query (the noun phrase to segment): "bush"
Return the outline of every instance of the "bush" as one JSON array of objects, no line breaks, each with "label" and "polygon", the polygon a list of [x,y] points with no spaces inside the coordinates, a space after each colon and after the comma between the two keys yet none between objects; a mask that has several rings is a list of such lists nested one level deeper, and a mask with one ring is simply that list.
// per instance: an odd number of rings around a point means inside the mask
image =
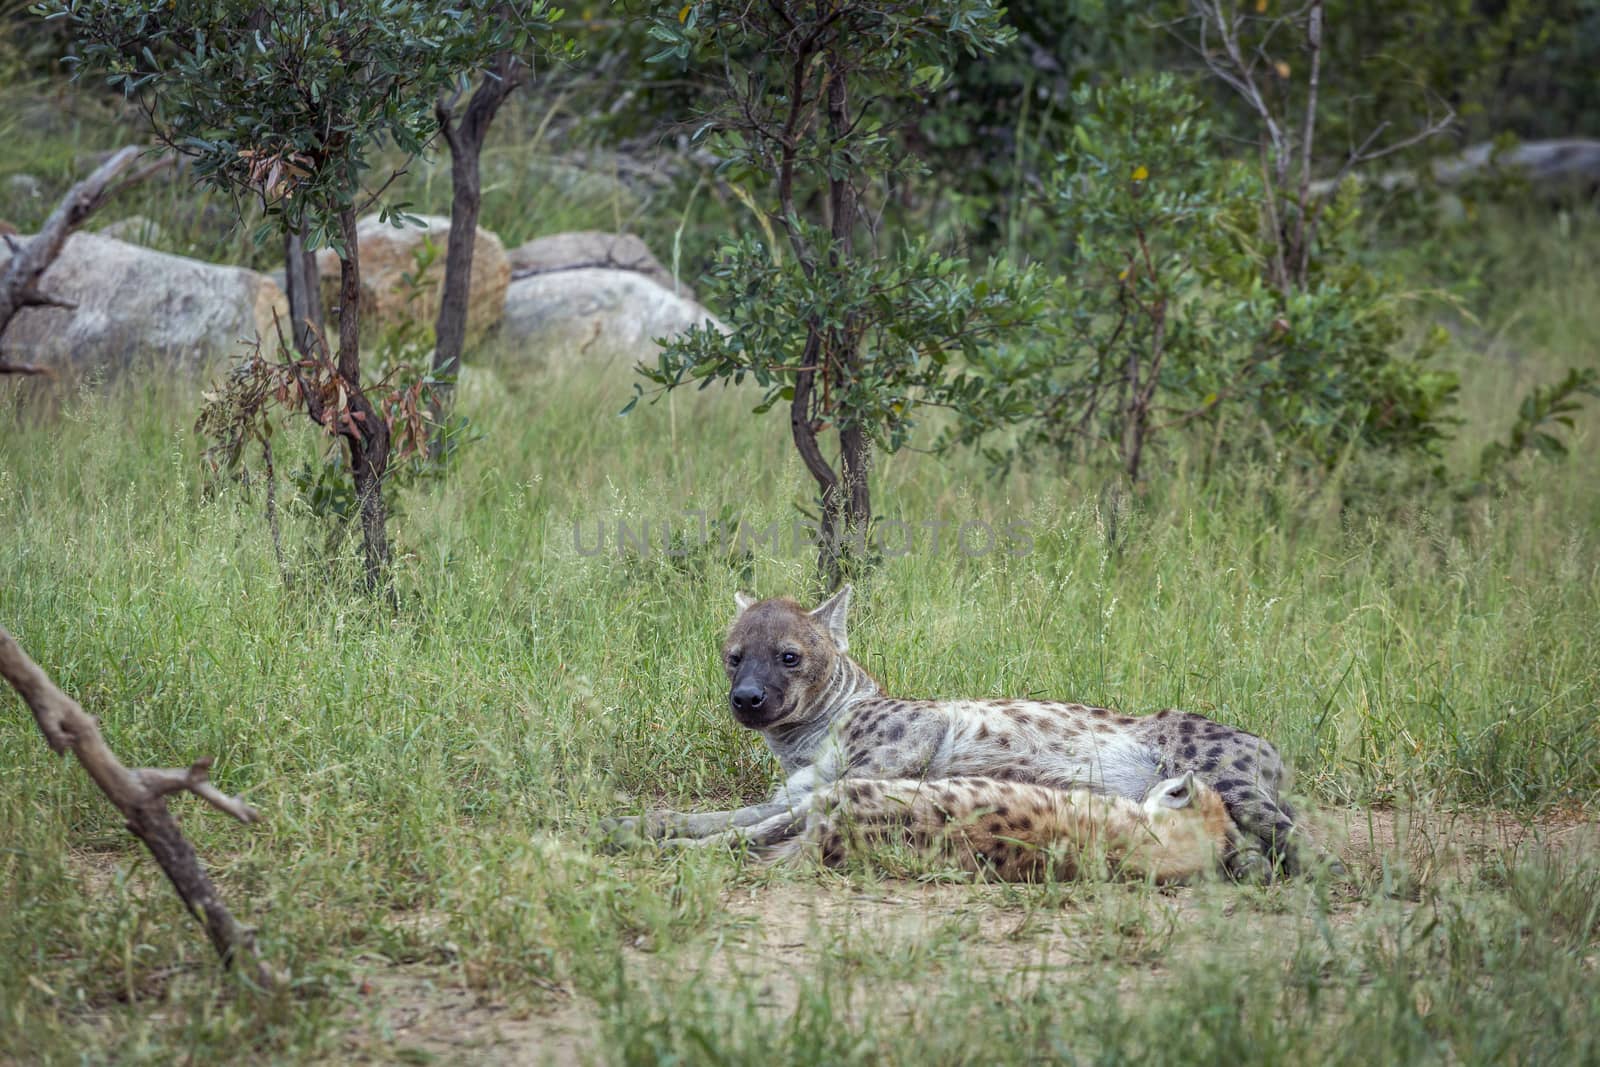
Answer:
[{"label": "bush", "polygon": [[1274,244],[1257,169],[1222,157],[1200,102],[1170,75],[1076,93],[1073,110],[1082,116],[1046,193],[1046,207],[1063,244],[1064,299],[1055,342],[991,357],[988,418],[969,420],[961,433],[969,441],[1010,420],[1023,424],[1015,449],[1047,447],[1075,459],[1112,458],[1129,481],[1139,481],[1149,449],[1180,427],[1208,427],[1228,449],[1253,454],[1290,450],[1309,465],[1331,466],[1351,446],[1432,455],[1448,428],[1457,381],[1426,364],[1438,338],[1407,348],[1406,294],[1356,258],[1353,242],[1360,213],[1353,195],[1336,196],[1325,212],[1303,284],[1269,285]]}]

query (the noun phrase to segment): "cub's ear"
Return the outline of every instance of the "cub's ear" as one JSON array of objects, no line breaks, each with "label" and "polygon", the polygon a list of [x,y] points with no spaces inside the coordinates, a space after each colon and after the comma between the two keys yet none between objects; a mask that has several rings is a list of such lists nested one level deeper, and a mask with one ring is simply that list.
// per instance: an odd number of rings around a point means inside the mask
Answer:
[{"label": "cub's ear", "polygon": [[734,598],[738,612],[742,613],[757,602],[756,598],[741,591],[735,591]]},{"label": "cub's ear", "polygon": [[1193,771],[1189,771],[1184,776],[1163,781],[1153,789],[1151,799],[1155,800],[1158,806],[1171,809],[1180,809],[1186,807],[1193,801],[1195,792],[1195,779]]},{"label": "cub's ear", "polygon": [[853,586],[845,584],[829,599],[809,613],[810,617],[823,623],[841,652],[848,652],[848,641],[846,633],[846,620]]}]

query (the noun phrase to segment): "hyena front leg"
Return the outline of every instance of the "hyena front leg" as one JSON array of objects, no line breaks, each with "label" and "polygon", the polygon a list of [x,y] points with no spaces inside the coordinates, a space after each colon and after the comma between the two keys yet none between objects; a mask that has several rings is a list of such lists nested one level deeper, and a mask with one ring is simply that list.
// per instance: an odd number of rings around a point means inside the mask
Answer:
[{"label": "hyena front leg", "polygon": [[1216,785],[1230,814],[1244,836],[1243,843],[1228,857],[1227,866],[1230,873],[1239,879],[1264,880],[1257,865],[1263,864],[1269,877],[1274,857],[1291,876],[1320,870],[1338,878],[1346,872],[1343,864],[1309,836],[1296,821],[1293,811],[1286,802],[1273,795],[1260,783],[1224,779]]},{"label": "hyena front leg", "polygon": [[669,838],[662,843],[669,847],[714,847],[767,849],[777,846],[805,832],[812,803],[809,797],[797,805],[783,808],[780,812],[756,823],[733,826],[705,836]]},{"label": "hyena front leg", "polygon": [[787,816],[793,811],[793,805],[786,800],[767,802],[727,811],[684,813],[667,810],[652,811],[642,816],[626,816],[604,819],[601,824],[602,833],[615,844],[622,844],[669,840],[677,842],[709,838],[762,824],[770,820]]},{"label": "hyena front leg", "polygon": [[764,835],[778,833],[777,828],[791,822],[797,830],[803,823],[817,776],[811,767],[793,776],[766,802],[728,811],[693,813],[658,811],[641,816],[627,816],[603,820],[601,830],[612,843],[621,844],[667,840],[677,843],[720,837],[727,834],[752,832],[746,828],[771,827],[763,830]]}]

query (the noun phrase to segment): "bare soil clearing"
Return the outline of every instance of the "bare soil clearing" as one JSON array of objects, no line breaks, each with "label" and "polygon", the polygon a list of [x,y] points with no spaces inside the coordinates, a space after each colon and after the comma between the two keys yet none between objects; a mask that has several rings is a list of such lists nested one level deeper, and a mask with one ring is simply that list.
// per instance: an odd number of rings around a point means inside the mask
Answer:
[{"label": "bare soil clearing", "polygon": [[[921,976],[936,978],[949,967],[978,967],[997,976],[1040,975],[1053,982],[1102,981],[1114,970],[1121,991],[1132,997],[1146,983],[1162,981],[1175,955],[1260,952],[1298,919],[1263,891],[1216,883],[1150,892],[1139,887],[1084,885],[1043,888],[920,882],[856,875],[802,874],[735,886],[724,894],[720,919],[687,946],[662,954],[630,947],[626,961],[639,978],[754,988],[758,1009],[779,1013],[792,1011],[802,983],[820,965],[821,945],[847,958],[850,981],[872,983],[875,994],[911,1014]],[[467,989],[458,966],[395,965],[362,961],[364,1009],[352,1009],[346,1053],[371,1062],[600,1063],[600,1019],[593,1003],[580,994],[559,990],[535,1008],[514,1008]],[[1600,822],[1577,811],[1531,820],[1501,812],[1322,809],[1312,823],[1340,853],[1358,884],[1374,885],[1385,865],[1406,869],[1411,887],[1437,877],[1468,877],[1483,864],[1549,850],[1552,854],[1600,848]],[[1355,922],[1366,908],[1360,890],[1337,892],[1331,920],[1338,926]]]},{"label": "bare soil clearing", "polygon": [[364,1008],[353,1009],[347,1048],[331,1060],[381,1063],[404,1062],[498,1064],[576,1064],[595,1061],[596,1020],[588,1002],[562,992],[536,1008],[515,1008],[486,999],[464,985],[459,968],[371,961],[371,971],[362,963],[359,993]]},{"label": "bare soil clearing", "polygon": [[[823,965],[824,950],[846,961],[847,981],[872,984],[878,1003],[909,1019],[926,980],[936,981],[952,967],[978,968],[996,977],[1032,977],[1053,983],[1102,982],[1113,972],[1121,993],[1133,998],[1145,984],[1164,981],[1174,958],[1262,952],[1300,919],[1295,909],[1273,901],[1272,892],[1215,883],[1155,891],[1124,885],[1005,886],[894,879],[873,874],[800,871],[742,880],[723,894],[719,918],[686,945],[658,953],[643,943],[625,947],[626,966],[643,982],[705,981],[710,987],[754,989],[757,1010],[782,1014],[793,1011],[803,983]],[[342,1047],[329,1061],[573,1065],[602,1062],[601,1011],[587,996],[567,988],[541,988],[529,1003],[511,1003],[473,988],[459,962],[401,962],[364,954],[353,959]],[[1600,848],[1600,821],[1574,810],[1531,819],[1490,811],[1324,809],[1314,812],[1311,825],[1340,853],[1358,885],[1374,886],[1385,867],[1403,872],[1411,890],[1437,878],[1470,878],[1482,866],[1537,854],[1591,853]],[[120,876],[121,853],[85,850],[73,856],[73,871],[91,890],[109,890]],[[1336,891],[1331,920],[1339,927],[1356,922],[1367,906],[1360,889]],[[141,868],[129,878],[129,890],[159,903],[161,886],[140,884],[159,875]],[[442,927],[440,916],[409,912],[395,921],[417,929]],[[139,991],[159,1001],[160,989]]]}]

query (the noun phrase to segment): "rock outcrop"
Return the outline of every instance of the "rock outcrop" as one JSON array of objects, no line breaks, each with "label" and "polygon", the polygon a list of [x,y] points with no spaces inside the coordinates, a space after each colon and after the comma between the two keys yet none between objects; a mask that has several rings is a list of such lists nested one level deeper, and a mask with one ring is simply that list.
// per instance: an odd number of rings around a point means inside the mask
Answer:
[{"label": "rock outcrop", "polygon": [[643,274],[670,291],[691,300],[696,299],[693,290],[679,279],[676,283],[671,272],[655,256],[642,239],[632,234],[617,234],[600,231],[575,231],[536,238],[510,251],[508,255],[514,280],[535,275],[575,269],[596,268],[627,270]]},{"label": "rock outcrop", "polygon": [[[363,301],[362,318],[364,340],[375,339],[378,331],[407,320],[431,328],[437,316],[446,263],[450,223],[448,217],[422,216],[423,226],[394,227],[371,214],[359,220],[357,230]],[[507,256],[498,237],[479,226],[475,238],[467,327],[467,343],[475,343],[500,321],[511,273]],[[340,262],[332,250],[324,247],[315,254],[324,308],[328,310],[329,335],[336,333],[337,316],[331,313],[339,302]],[[426,269],[418,274],[418,259],[426,240],[436,249]],[[416,281],[414,286],[404,279],[408,274]]]},{"label": "rock outcrop", "polygon": [[140,215],[132,215],[109,223],[98,230],[100,236],[145,246],[149,246],[159,242],[163,234],[162,228],[152,220]]},{"label": "rock outcrop", "polygon": [[524,354],[530,359],[554,363],[577,361],[605,364],[620,362],[628,366],[642,359],[651,359],[659,349],[653,339],[673,336],[701,323],[720,324],[703,306],[675,294],[644,275],[627,270],[584,268],[531,275],[511,282],[499,335],[499,346],[511,355]]},{"label": "rock outcrop", "polygon": [[[246,269],[212,264],[158,252],[98,234],[74,233],[39,282],[39,289],[47,295],[77,303],[77,308],[28,307],[19,312],[0,337],[0,352],[27,362],[84,368],[101,366],[122,367],[147,359],[182,365],[196,365],[212,357],[231,358],[242,351],[241,339],[274,340],[273,313],[275,309],[287,327],[288,305],[280,289],[268,277]],[[9,260],[10,252],[0,245],[0,268]]]}]

